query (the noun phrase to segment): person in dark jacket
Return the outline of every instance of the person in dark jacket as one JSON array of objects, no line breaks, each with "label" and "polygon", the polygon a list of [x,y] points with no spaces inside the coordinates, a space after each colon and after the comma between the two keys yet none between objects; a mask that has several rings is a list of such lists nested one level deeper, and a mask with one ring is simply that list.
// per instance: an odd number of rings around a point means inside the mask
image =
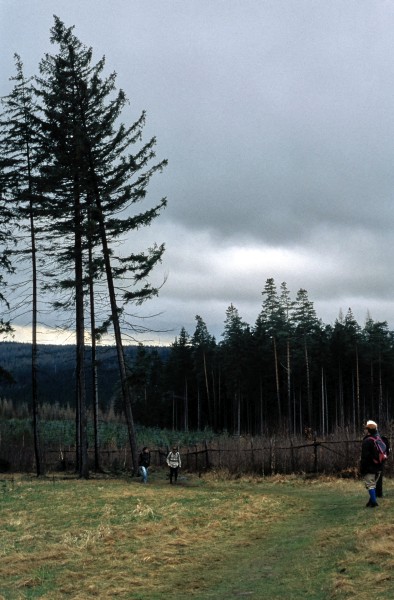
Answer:
[{"label": "person in dark jacket", "polygon": [[[382,463],[380,466],[380,475],[376,483],[376,496],[380,498],[383,497],[383,474],[384,466]],[[389,456],[391,451],[389,439],[385,436],[381,435],[380,437],[385,444],[386,446],[386,452],[387,456]]]},{"label": "person in dark jacket", "polygon": [[144,447],[141,452],[139,456],[139,468],[143,483],[147,483],[148,475],[148,469],[150,465],[150,452],[148,447]]},{"label": "person in dark jacket", "polygon": [[373,508],[378,506],[376,498],[376,483],[381,474],[381,466],[374,461],[375,455],[375,448],[374,439],[378,434],[378,428],[376,422],[370,420],[366,422],[365,430],[366,434],[362,442],[360,468],[360,473],[362,477],[369,494],[369,500],[366,506]]}]

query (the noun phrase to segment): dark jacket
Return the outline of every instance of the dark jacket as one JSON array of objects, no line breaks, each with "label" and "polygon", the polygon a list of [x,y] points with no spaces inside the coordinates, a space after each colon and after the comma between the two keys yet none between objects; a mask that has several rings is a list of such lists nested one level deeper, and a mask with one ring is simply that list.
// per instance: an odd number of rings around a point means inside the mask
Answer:
[{"label": "dark jacket", "polygon": [[377,473],[381,470],[381,466],[374,461],[375,455],[374,435],[369,434],[364,437],[362,444],[361,452],[360,473],[362,475],[369,473]]},{"label": "dark jacket", "polygon": [[139,456],[139,466],[148,467],[150,466],[150,452],[141,452]]}]

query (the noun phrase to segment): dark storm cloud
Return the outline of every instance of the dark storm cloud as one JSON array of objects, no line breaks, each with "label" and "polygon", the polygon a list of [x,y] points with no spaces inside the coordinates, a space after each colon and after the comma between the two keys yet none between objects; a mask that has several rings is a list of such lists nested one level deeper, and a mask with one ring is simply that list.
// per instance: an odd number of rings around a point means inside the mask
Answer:
[{"label": "dark storm cloud", "polygon": [[169,167],[151,186],[151,198],[168,195],[168,209],[143,239],[166,241],[167,251],[159,277],[170,274],[158,300],[146,312],[163,311],[162,321],[178,332],[182,325],[192,330],[194,315],[200,313],[219,332],[226,307],[233,301],[246,319],[253,323],[261,305],[261,291],[268,276],[287,283],[294,294],[301,286],[307,289],[322,319],[329,322],[352,304],[361,323],[369,309],[377,320],[389,320],[394,326],[392,271],[390,249],[393,245],[394,135],[394,3],[381,1],[262,0],[177,0],[57,1],[0,0],[2,41],[0,93],[7,93],[14,50],[20,53],[28,71],[34,73],[44,52],[52,50],[48,38],[54,12],[68,25],[75,24],[78,37],[93,47],[96,60],[106,54],[108,71],[117,70],[119,83],[132,101],[124,118],[134,120],[142,109],[148,109],[146,136],[157,135],[157,156],[169,158]]}]

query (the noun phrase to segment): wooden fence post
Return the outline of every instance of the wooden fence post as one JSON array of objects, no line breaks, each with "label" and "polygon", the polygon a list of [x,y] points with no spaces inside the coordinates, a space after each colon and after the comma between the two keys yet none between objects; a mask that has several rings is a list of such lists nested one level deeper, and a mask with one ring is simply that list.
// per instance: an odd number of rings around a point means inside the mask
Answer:
[{"label": "wooden fence post", "polygon": [[318,445],[316,437],[316,435],[314,438],[314,473],[317,473],[318,471],[318,467],[317,450]]},{"label": "wooden fence post", "polygon": [[293,474],[295,471],[295,467],[294,452],[293,441],[291,438],[290,443],[291,461],[291,468]]},{"label": "wooden fence post", "polygon": [[205,439],[204,444],[205,442],[205,446],[206,464],[206,469],[208,470],[210,465],[209,460],[209,453],[207,441]]},{"label": "wooden fence post", "polygon": [[270,464],[271,474],[274,474],[275,472],[275,438],[271,438],[270,441]]},{"label": "wooden fence post", "polygon": [[196,451],[195,449],[195,470],[198,471],[198,446],[196,443],[195,447]]}]

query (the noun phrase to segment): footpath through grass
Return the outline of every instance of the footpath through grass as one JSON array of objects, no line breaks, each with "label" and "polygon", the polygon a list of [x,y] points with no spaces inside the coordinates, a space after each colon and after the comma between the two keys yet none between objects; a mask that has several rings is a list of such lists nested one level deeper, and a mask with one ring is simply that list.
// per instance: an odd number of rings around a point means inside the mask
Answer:
[{"label": "footpath through grass", "polygon": [[146,487],[137,479],[92,479],[88,481],[55,477],[42,480],[20,476],[0,479],[0,598],[11,600],[41,598],[50,600],[99,598],[106,599],[159,600],[166,596],[174,600],[193,598],[197,600],[242,598],[294,600],[367,599],[374,597],[394,598],[394,515],[393,510],[394,486],[390,480],[385,482],[387,497],[382,500],[378,509],[365,509],[367,495],[360,482],[330,479],[306,480],[299,478],[243,478],[233,481],[221,479],[212,474],[201,479],[185,475],[176,486],[170,486],[163,471],[155,471]]}]

